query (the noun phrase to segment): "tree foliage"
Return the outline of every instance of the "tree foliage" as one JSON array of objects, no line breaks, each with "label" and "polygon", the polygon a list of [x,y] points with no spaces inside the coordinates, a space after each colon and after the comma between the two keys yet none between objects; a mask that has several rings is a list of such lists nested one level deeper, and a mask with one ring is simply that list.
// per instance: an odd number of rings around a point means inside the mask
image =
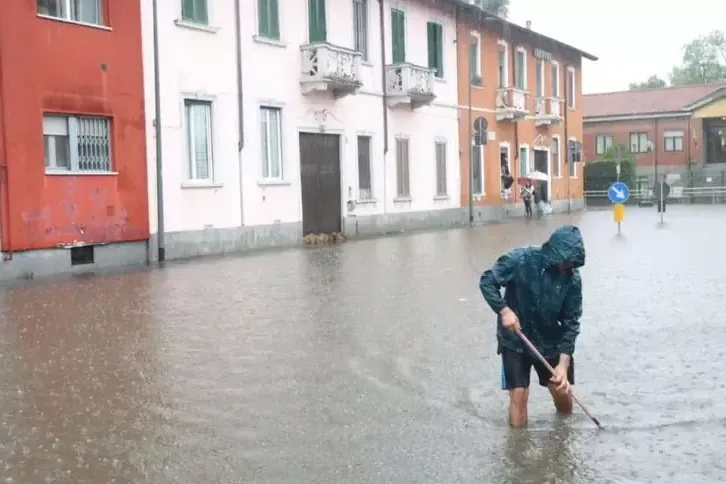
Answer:
[{"label": "tree foliage", "polygon": [[628,89],[633,90],[650,89],[667,87],[667,82],[663,79],[656,75],[651,75],[646,81],[642,82],[631,82]]},{"label": "tree foliage", "polygon": [[[669,75],[670,85],[679,85],[708,84],[726,82],[726,34],[722,31],[712,31],[693,40],[684,46],[682,59],[680,64],[673,67]],[[654,74],[647,81],[630,83],[630,90],[649,88],[667,87],[665,81]]]},{"label": "tree foliage", "polygon": [[510,0],[475,0],[475,4],[479,7],[487,12],[494,14],[502,18],[507,18],[509,11]]}]

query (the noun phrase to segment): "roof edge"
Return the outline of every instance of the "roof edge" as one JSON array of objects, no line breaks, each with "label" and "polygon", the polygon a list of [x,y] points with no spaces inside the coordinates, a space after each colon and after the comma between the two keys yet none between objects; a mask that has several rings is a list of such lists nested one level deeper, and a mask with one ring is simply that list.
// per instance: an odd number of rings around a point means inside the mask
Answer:
[{"label": "roof edge", "polygon": [[632,121],[654,119],[675,118],[690,117],[693,113],[690,111],[668,111],[670,112],[654,113],[638,113],[638,114],[594,116],[583,116],[583,124],[594,123],[609,122]]},{"label": "roof edge", "polygon": [[482,21],[489,19],[500,22],[505,25],[522,34],[527,34],[539,39],[555,44],[559,47],[574,52],[591,61],[598,61],[598,57],[594,55],[563,42],[512,22],[504,18],[489,12],[464,0],[447,0],[458,7],[467,9],[472,12],[480,14],[479,20]]},{"label": "roof edge", "polygon": [[723,97],[726,93],[726,87],[720,87],[710,93],[702,98],[691,104],[684,106],[684,109],[691,111],[697,109],[709,104],[714,101]]}]

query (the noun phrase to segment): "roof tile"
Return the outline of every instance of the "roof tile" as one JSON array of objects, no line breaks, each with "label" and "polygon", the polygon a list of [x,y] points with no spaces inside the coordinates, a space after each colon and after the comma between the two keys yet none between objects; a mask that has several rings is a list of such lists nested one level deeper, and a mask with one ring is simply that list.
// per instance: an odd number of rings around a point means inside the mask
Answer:
[{"label": "roof tile", "polygon": [[583,113],[585,118],[616,116],[625,116],[653,114],[681,111],[690,105],[726,86],[726,84],[675,86],[664,88],[589,94],[583,96]]}]

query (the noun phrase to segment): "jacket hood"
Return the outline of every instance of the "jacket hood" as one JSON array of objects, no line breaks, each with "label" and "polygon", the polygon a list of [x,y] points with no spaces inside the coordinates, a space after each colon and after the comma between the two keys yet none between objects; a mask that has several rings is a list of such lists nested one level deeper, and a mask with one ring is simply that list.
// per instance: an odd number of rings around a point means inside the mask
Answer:
[{"label": "jacket hood", "polygon": [[569,262],[576,268],[584,266],[585,262],[585,253],[584,242],[578,228],[571,225],[567,225],[559,228],[553,232],[548,241],[542,245],[542,252],[544,260],[546,266],[551,267],[564,262]]}]

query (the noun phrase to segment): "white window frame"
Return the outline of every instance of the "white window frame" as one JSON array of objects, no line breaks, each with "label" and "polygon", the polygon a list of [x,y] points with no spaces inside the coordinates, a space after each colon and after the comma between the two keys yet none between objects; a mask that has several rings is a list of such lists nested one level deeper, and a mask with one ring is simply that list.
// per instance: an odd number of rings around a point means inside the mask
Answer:
[{"label": "white window frame", "polygon": [[[557,140],[558,147],[557,156],[557,169],[556,174],[552,174],[552,178],[558,179],[562,178],[561,168],[562,158],[562,148],[561,137],[559,134],[555,134],[551,137],[553,141]],[[550,149],[550,156],[551,154],[551,147]]]},{"label": "white window frame", "polygon": [[[449,198],[449,187],[448,164],[449,164],[448,157],[448,141],[444,138],[436,138],[434,146],[435,148],[434,158],[435,170],[435,198],[442,199]],[[444,168],[443,172],[444,176],[444,193],[439,193],[439,185],[441,180],[439,180],[439,171],[438,148],[441,144],[444,148],[443,153]]]},{"label": "white window frame", "polygon": [[[352,45],[355,50],[356,43],[357,29],[355,14],[355,3],[363,3],[365,14],[365,23],[364,27],[365,33],[365,40],[364,44],[365,52],[361,51],[361,60],[364,62],[370,62],[370,31],[371,33],[370,24],[370,13],[369,0],[351,0],[351,19],[353,27],[352,38]],[[326,17],[327,15],[327,6],[326,4]]]},{"label": "white window frame", "polygon": [[[668,130],[663,133],[663,146],[664,152],[671,153],[682,153],[684,150],[684,142],[685,132],[682,130]],[[672,140],[672,146],[669,150],[668,141],[670,140]],[[678,148],[678,140],[680,140],[680,148]]]},{"label": "white window frame", "polygon": [[568,168],[568,174],[569,178],[573,179],[577,179],[578,177],[577,163],[570,159],[569,156],[570,149],[569,142],[576,142],[578,141],[576,137],[572,136],[568,138],[567,155],[568,164],[574,165],[572,167],[572,174],[571,174],[569,165]]},{"label": "white window frame", "polygon": [[511,147],[510,142],[507,141],[499,143],[499,160],[500,182],[500,192],[504,192],[504,188],[502,180],[503,173],[501,169],[501,157],[502,149],[505,148],[507,153],[507,164],[509,171],[510,175],[512,175],[512,168]]},{"label": "white window frame", "polygon": [[571,96],[572,104],[569,97],[566,101],[568,108],[572,109],[576,109],[576,101],[577,87],[575,71],[574,67],[567,67],[567,81],[569,85],[570,77],[572,80],[572,88],[567,90],[568,92],[568,96]]},{"label": "white window frame", "polygon": [[[284,149],[284,133],[283,129],[284,125],[283,118],[284,114],[281,106],[277,105],[264,104],[259,106],[259,118],[260,140],[260,161],[259,165],[260,173],[260,179],[264,181],[283,181],[285,176]],[[279,157],[278,161],[279,166],[278,170],[279,176],[269,176],[273,171],[270,163],[271,157],[271,145],[264,145],[262,141],[262,121],[266,116],[268,129],[266,133],[267,139],[270,140],[269,122],[270,120],[270,112],[277,112],[277,127],[278,131],[277,150]],[[265,157],[263,153],[266,155],[268,161],[267,172],[265,176]]]},{"label": "white window frame", "polygon": [[481,36],[478,32],[472,31],[470,33],[471,37],[475,40],[476,44],[476,61],[475,70],[470,77],[477,77],[482,78],[482,64],[481,60],[482,56],[482,51]]},{"label": "white window frame", "polygon": [[[214,145],[214,103],[212,99],[195,97],[184,97],[182,100],[182,121],[184,129],[183,132],[185,152],[186,167],[185,171],[186,175],[186,180],[190,183],[209,183],[214,181],[214,156],[215,152]],[[208,106],[207,140],[208,176],[205,178],[199,178],[196,173],[197,169],[196,163],[193,155],[195,151],[193,138],[192,134],[193,132],[189,117],[187,114],[187,103]]]},{"label": "white window frame", "polygon": [[[486,145],[475,146],[472,140],[471,146],[471,150],[470,154],[472,166],[472,185],[469,190],[472,192],[472,196],[477,197],[482,197],[486,196],[486,187],[485,160],[485,149]],[[474,188],[473,183],[473,177],[474,173],[473,168],[474,159],[473,161],[474,148],[479,150],[480,161],[481,185],[481,192],[476,193],[472,191]]]},{"label": "white window frame", "polygon": [[[45,164],[45,136],[51,136],[48,141],[50,148],[47,154],[49,166],[45,166],[45,172],[51,174],[114,174],[113,153],[113,129],[111,117],[92,115],[75,116],[64,114],[44,113],[43,118],[43,131],[44,166]],[[108,143],[108,169],[87,170],[80,168],[79,143],[79,118],[85,118],[105,120],[107,128],[106,135]],[[69,148],[68,152],[69,164],[68,168],[57,166],[55,145],[56,137],[68,137]],[[63,123],[65,128],[59,130],[51,129],[46,125],[54,122]]]},{"label": "white window frame", "polygon": [[560,64],[556,61],[551,61],[551,71],[553,75],[552,78],[552,84],[550,93],[554,99],[559,99],[561,91],[560,72]]},{"label": "white window frame", "polygon": [[[373,167],[374,135],[370,132],[356,132],[356,174],[358,178],[357,187],[358,185],[358,201],[367,202],[375,201],[374,186]],[[359,138],[364,137],[369,138],[369,156],[368,165],[370,185],[368,196],[364,196],[362,191],[365,190],[361,187],[360,180],[360,161]]]},{"label": "white window frame", "polygon": [[[515,57],[515,75],[514,86],[519,89],[526,91],[528,90],[528,81],[527,50],[523,47],[519,46],[516,50],[517,54]],[[517,86],[516,84],[519,77],[518,66],[518,56],[521,54],[523,57],[523,83],[522,87]]]},{"label": "white window frame", "polygon": [[614,141],[612,135],[595,135],[595,154],[599,156],[605,154],[608,149],[612,147]]},{"label": "white window frame", "polygon": [[98,17],[96,22],[89,22],[84,20],[80,20],[71,16],[72,9],[71,8],[72,0],[56,0],[61,4],[64,11],[62,15],[58,16],[42,11],[40,5],[38,5],[40,0],[36,0],[36,6],[38,15],[45,18],[58,19],[86,25],[103,26],[107,25],[105,21],[106,13],[104,9],[105,4],[104,0],[95,0],[96,2]]},{"label": "white window frame", "polygon": [[546,62],[541,59],[537,59],[536,62],[540,69],[539,75],[537,81],[539,82],[539,86],[536,87],[540,89],[536,93],[536,98],[544,98],[546,93],[545,83],[546,77],[545,73],[546,71]]},{"label": "white window frame", "polygon": [[[650,140],[649,137],[649,133],[644,131],[634,131],[629,133],[629,149],[631,153],[641,154],[644,153],[648,153]],[[633,142],[633,138],[635,135],[637,137],[638,145],[636,150],[633,150],[634,143]],[[643,137],[645,137],[645,141],[643,143]]]},{"label": "white window frame", "polygon": [[[399,135],[394,138],[395,155],[394,156],[396,164],[395,166],[396,186],[396,200],[406,201],[411,199],[411,163],[410,165],[411,157],[411,142],[409,137],[404,135]],[[399,165],[398,152],[398,142],[405,142],[407,147],[406,171],[408,176],[408,179],[406,185],[408,193],[400,193],[399,186],[399,182],[402,178],[398,169]]]},{"label": "white window frame", "polygon": [[[501,88],[508,88],[509,86],[509,45],[506,41],[502,40],[498,40],[497,45],[497,72],[498,78],[499,76],[499,60],[498,62],[499,48],[504,46],[504,58],[503,75],[503,79],[501,79]],[[500,88],[498,84],[496,88]],[[497,81],[499,82],[499,77]]]},{"label": "white window frame", "polygon": [[[531,151],[529,145],[525,143],[520,143],[518,151],[517,164],[517,178],[526,176],[530,166]],[[525,150],[527,158],[526,163],[527,163],[525,173],[521,173],[522,162],[521,157],[522,152],[523,148]]]}]

